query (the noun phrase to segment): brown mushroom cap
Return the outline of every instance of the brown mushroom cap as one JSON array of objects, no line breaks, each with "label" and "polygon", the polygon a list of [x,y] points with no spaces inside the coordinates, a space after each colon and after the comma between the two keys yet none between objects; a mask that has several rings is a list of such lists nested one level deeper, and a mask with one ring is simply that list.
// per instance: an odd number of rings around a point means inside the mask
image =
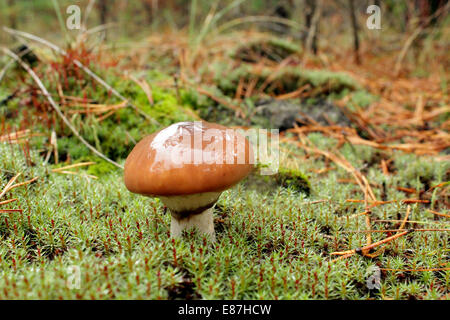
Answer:
[{"label": "brown mushroom cap", "polygon": [[232,186],[249,174],[253,167],[254,159],[252,148],[248,140],[234,130],[220,125],[201,121],[203,122],[182,122],[174,124],[142,139],[134,148],[125,162],[124,177],[126,187],[132,192],[148,196],[163,196],[186,195],[208,192],[222,191]]}]

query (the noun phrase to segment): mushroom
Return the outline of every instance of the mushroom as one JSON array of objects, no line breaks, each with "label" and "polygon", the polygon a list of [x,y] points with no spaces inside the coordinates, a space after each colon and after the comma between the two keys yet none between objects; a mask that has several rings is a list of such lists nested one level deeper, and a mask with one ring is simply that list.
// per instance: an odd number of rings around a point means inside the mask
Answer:
[{"label": "mushroom", "polygon": [[170,232],[173,237],[180,237],[183,230],[194,227],[215,241],[215,234],[213,220],[213,207],[223,191],[235,185],[249,174],[253,167],[254,160],[253,151],[248,140],[236,131],[217,124],[200,121],[194,122],[179,122],[143,138],[134,148],[126,159],[124,171],[124,179],[126,187],[131,192],[151,197],[158,197],[171,212],[171,225]]}]

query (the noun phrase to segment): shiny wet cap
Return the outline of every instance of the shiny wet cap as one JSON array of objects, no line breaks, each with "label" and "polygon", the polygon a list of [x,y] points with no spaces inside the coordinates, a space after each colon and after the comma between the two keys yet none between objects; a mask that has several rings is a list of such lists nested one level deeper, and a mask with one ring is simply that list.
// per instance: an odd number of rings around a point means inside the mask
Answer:
[{"label": "shiny wet cap", "polygon": [[235,130],[217,124],[201,121],[196,122],[179,122],[146,137],[137,144],[126,159],[124,171],[124,178],[127,189],[132,192],[148,196],[160,196],[183,195],[211,192],[223,191],[236,184],[248,175],[253,168],[254,158],[252,147],[249,141]]}]

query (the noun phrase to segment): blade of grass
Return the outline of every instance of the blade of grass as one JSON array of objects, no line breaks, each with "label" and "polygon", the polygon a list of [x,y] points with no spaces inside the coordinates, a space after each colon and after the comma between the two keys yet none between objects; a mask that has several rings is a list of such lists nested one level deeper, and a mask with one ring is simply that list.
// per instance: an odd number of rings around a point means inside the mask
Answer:
[{"label": "blade of grass", "polygon": [[58,0],[52,0],[52,3],[57,16],[57,17],[61,30],[62,33],[66,39],[67,43],[70,43],[71,40],[69,35],[66,29],[65,25],[64,20],[61,13],[61,8],[60,8]]}]

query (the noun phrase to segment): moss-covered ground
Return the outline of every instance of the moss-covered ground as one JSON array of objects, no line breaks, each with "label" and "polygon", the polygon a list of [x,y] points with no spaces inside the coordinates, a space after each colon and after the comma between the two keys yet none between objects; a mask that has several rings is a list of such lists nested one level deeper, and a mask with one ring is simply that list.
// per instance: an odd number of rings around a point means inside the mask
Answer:
[{"label": "moss-covered ground", "polygon": [[[27,74],[17,68],[8,71],[0,87],[0,111],[2,130],[0,141],[0,194],[15,176],[20,173],[14,183],[31,182],[11,189],[0,196],[0,299],[369,299],[437,299],[450,297],[448,190],[450,163],[435,156],[350,143],[349,139],[333,139],[320,128],[297,136],[295,130],[282,133],[279,172],[272,176],[251,176],[221,196],[214,210],[217,241],[212,243],[194,230],[177,239],[170,238],[170,216],[159,200],[132,194],[125,188],[121,169],[93,155],[61,121]],[[306,85],[310,95],[291,101],[312,104],[319,99],[343,103],[352,112],[369,108],[379,97],[347,74],[335,71],[287,67],[275,73],[269,68],[260,68],[243,61],[235,65],[236,51],[243,55],[244,49],[239,48],[220,64],[207,64],[198,69],[198,76],[210,86],[197,91],[201,83],[192,83],[166,70],[141,70],[130,77],[119,67],[106,67],[107,59],[94,58],[82,52],[73,53],[149,117],[158,120],[156,124],[126,105],[113,109],[123,102],[62,58],[48,58],[48,52],[36,50],[43,63],[36,65],[35,70],[78,132],[99,151],[122,164],[136,142],[146,135],[173,122],[202,119],[218,121],[228,125],[248,126],[258,98],[284,95]],[[312,147],[324,152],[337,151],[350,165],[367,178],[377,200],[387,202],[369,207],[363,201],[368,198],[355,181],[355,176],[323,153],[310,152]],[[370,233],[372,243],[397,235],[400,229],[412,231],[372,250],[338,260],[332,253],[365,247]],[[255,92],[236,96],[241,82],[254,82]],[[296,48],[285,44],[279,54],[299,54]],[[233,104],[238,104],[243,115],[237,117]],[[104,112],[85,111],[107,106]],[[442,114],[439,123],[446,121],[448,116]],[[368,214],[370,218],[370,230],[366,230]],[[84,163],[78,167],[65,168],[76,163]],[[269,77],[273,85],[263,84]],[[368,257],[382,247],[377,256]],[[362,135],[368,138],[371,133],[364,131]]]},{"label": "moss-covered ground", "polygon": [[[363,199],[357,185],[338,182],[349,177],[343,169],[331,165],[332,171],[319,175],[312,173],[324,167],[322,159],[305,159],[303,151],[297,150],[295,164],[297,169],[310,174],[311,191],[309,196],[289,186],[274,187],[270,192],[239,186],[223,193],[215,209],[215,223],[217,242],[213,244],[194,232],[188,233],[182,239],[172,240],[169,234],[170,218],[159,200],[131,194],[124,186],[120,169],[109,167],[105,171],[99,164],[78,170],[78,176],[52,172],[53,165],[45,165],[36,150],[31,149],[31,166],[19,145],[1,143],[0,148],[1,179],[3,185],[18,172],[23,172],[18,182],[38,177],[34,183],[8,191],[8,199],[18,199],[1,209],[14,208],[18,211],[1,213],[0,230],[0,295],[1,299],[74,298],[122,298],[165,299],[170,298],[239,299],[318,299],[413,298],[435,299],[449,293],[450,271],[381,271],[380,289],[370,290],[366,283],[371,267],[403,269],[435,268],[449,262],[449,233],[429,232],[414,232],[389,244],[381,256],[371,259],[359,255],[331,263],[330,252],[364,246],[366,234],[351,232],[364,229],[364,217],[348,218],[353,214],[365,211],[364,203],[346,203],[346,199]],[[371,182],[382,187],[375,189],[376,196],[400,201],[407,197],[395,187],[407,186],[420,190],[448,179],[449,164],[398,153],[394,154],[396,174],[386,177],[372,160],[379,155],[369,148],[345,145],[342,151],[357,167],[367,163],[367,175]],[[407,227],[445,228],[449,222],[434,217],[423,204],[412,204],[410,220],[419,222]],[[372,209],[372,220],[399,220],[405,215],[407,204],[391,203]],[[66,285],[74,273],[73,267],[80,267],[80,285],[78,289]],[[311,140],[325,148],[334,142],[318,134],[311,134]],[[396,229],[400,223],[373,222],[374,229]],[[386,233],[373,233],[373,241],[385,238]],[[97,174],[98,179],[89,178],[87,174]],[[438,201],[433,192],[432,202]]]}]

